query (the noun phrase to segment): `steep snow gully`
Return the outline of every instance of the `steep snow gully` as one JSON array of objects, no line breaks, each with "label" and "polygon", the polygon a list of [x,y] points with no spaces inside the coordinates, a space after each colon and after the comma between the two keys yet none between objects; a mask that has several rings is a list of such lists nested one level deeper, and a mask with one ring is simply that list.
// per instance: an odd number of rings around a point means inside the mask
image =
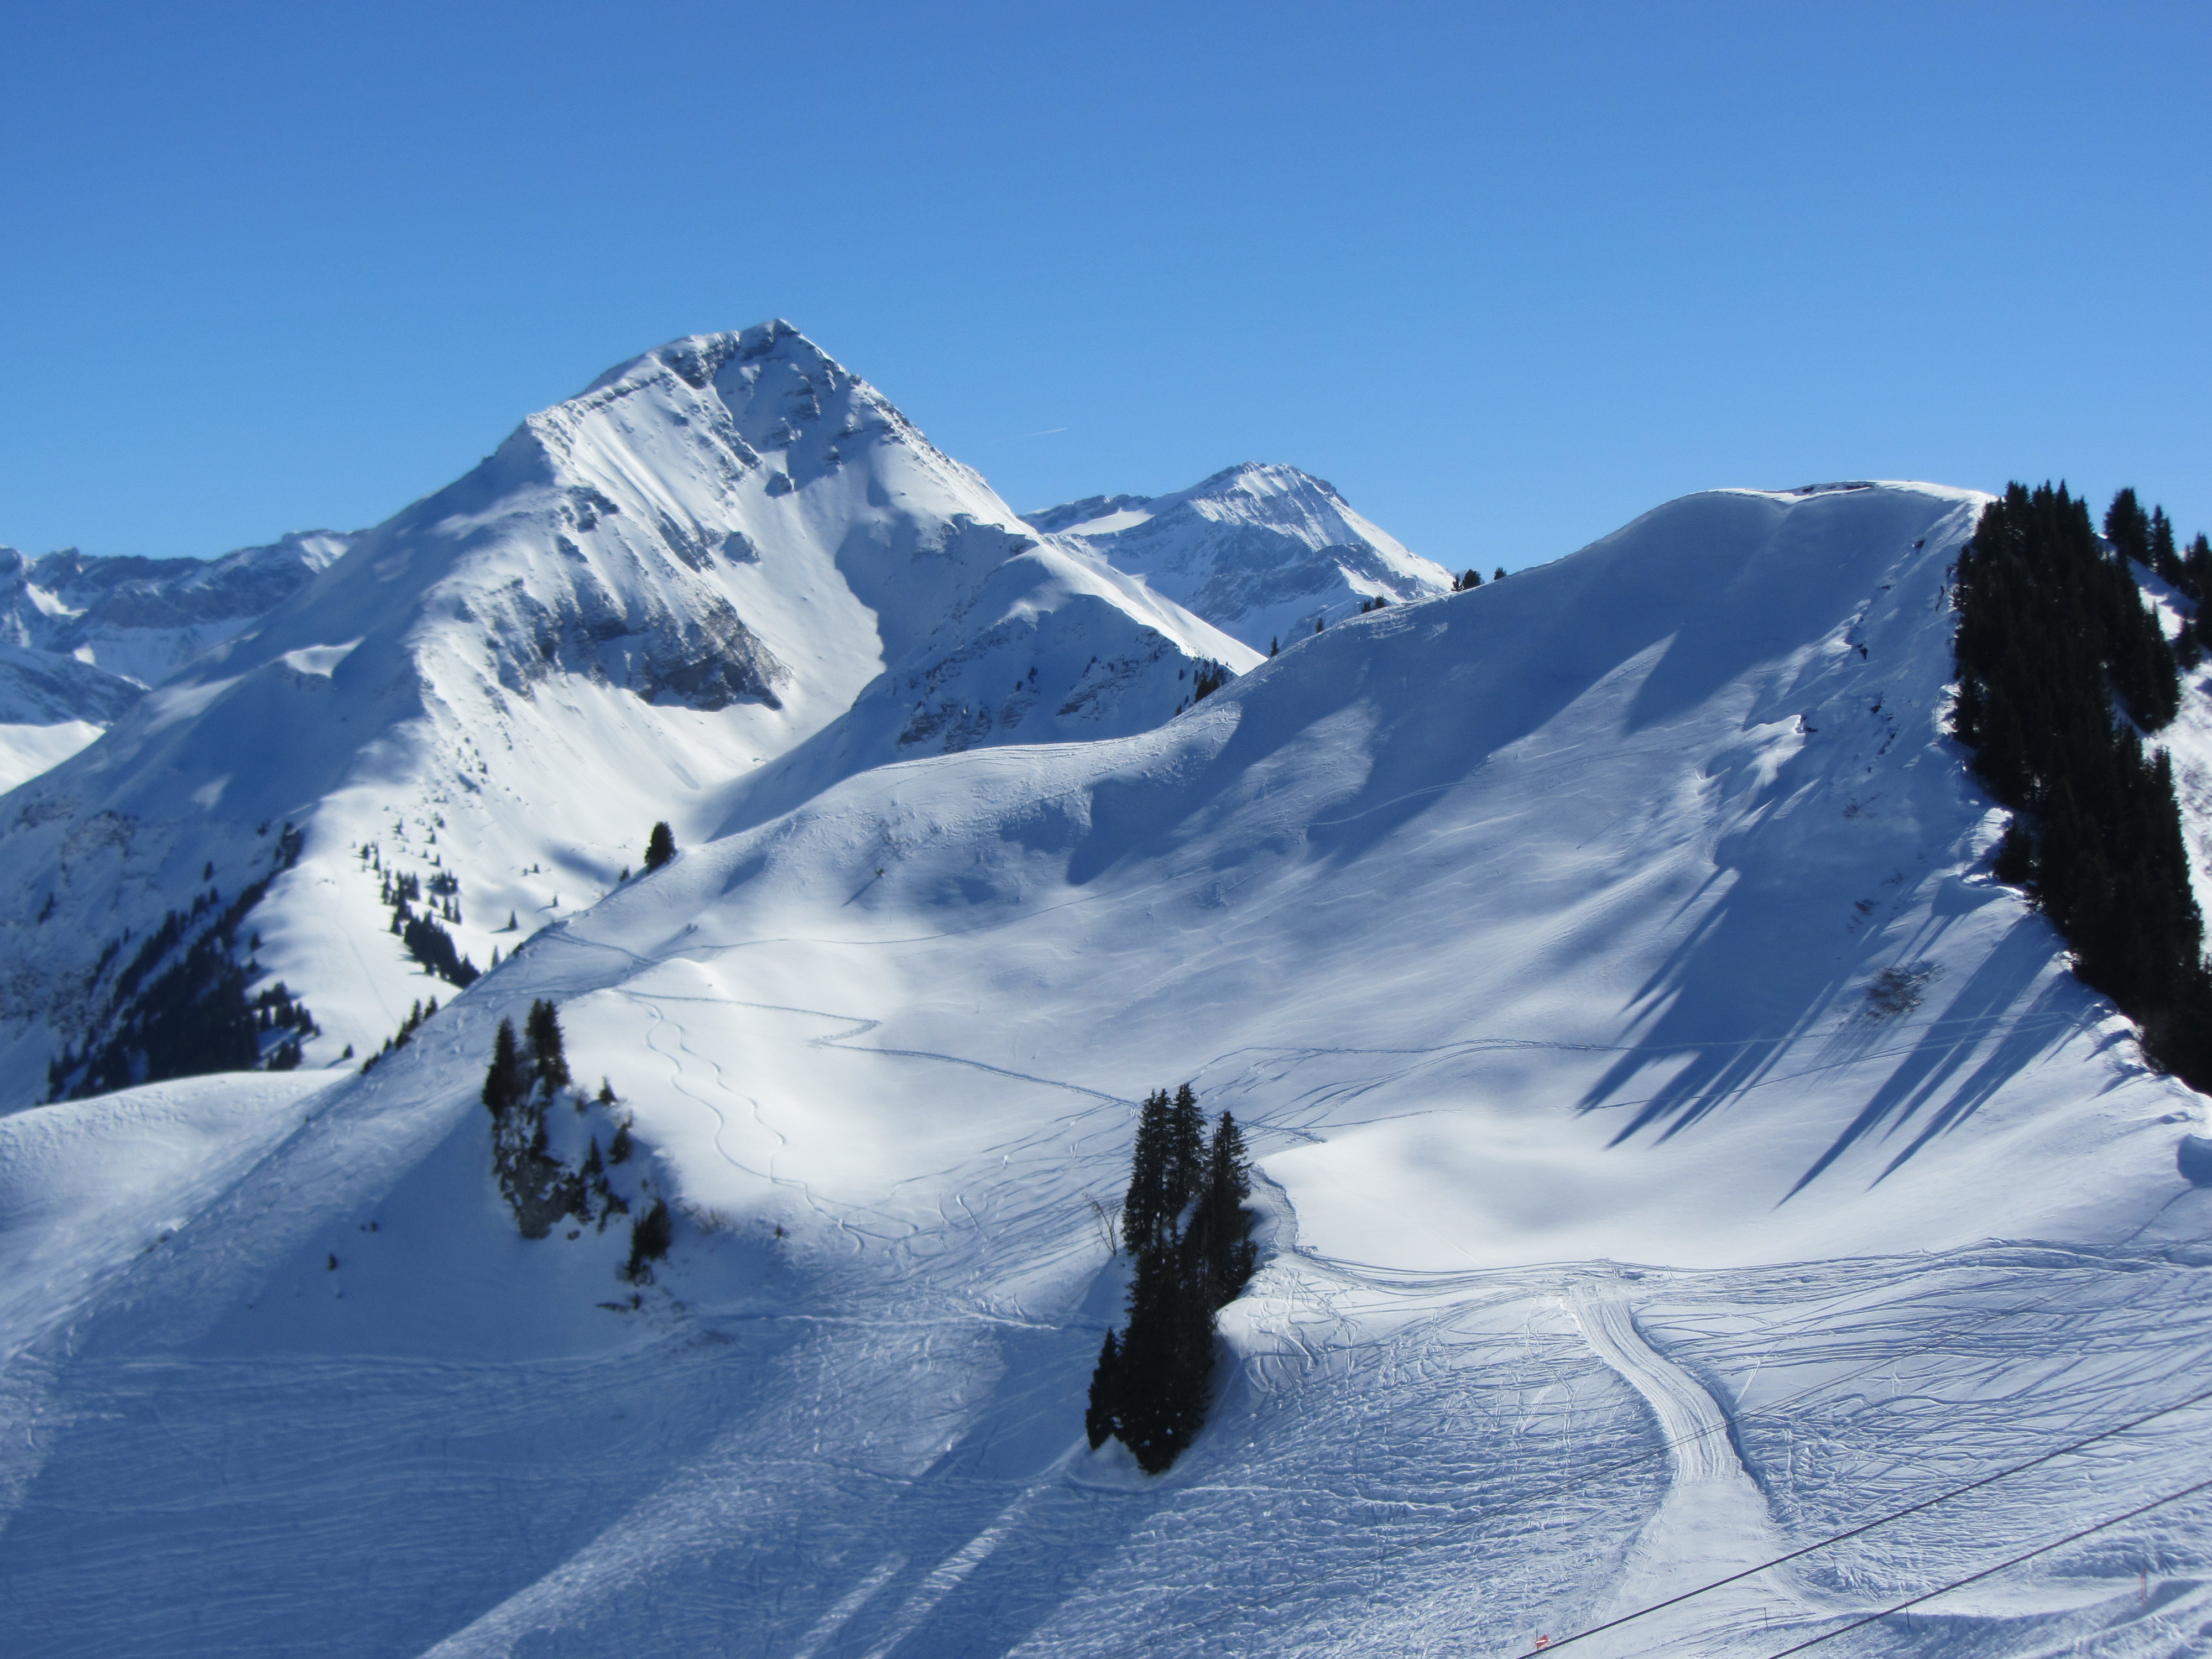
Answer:
[{"label": "steep snow gully", "polygon": [[[2183,1655],[2212,1649],[2211,1504],[2184,1499],[1873,1623],[1857,1621],[2212,1474],[2210,1202],[2175,1166],[2202,1103],[2143,1066],[2125,1024],[2069,975],[2057,937],[1985,868],[1996,821],[1943,734],[1949,568],[1982,498],[1907,484],[1686,497],[1556,565],[1330,626],[1160,724],[1090,741],[1004,742],[841,769],[770,813],[743,790],[672,864],[540,932],[370,1073],[173,1085],[1,1119],[0,1578],[12,1655],[732,1655],[1523,1654],[1570,1641],[1572,1652],[1767,1657],[1826,1636],[1825,1653]],[[1158,1480],[1082,1437],[1083,1387],[1125,1282],[1109,1242],[1137,1098],[1185,1078],[1253,1138],[1262,1267],[1224,1317],[1215,1407],[1196,1444]],[[623,1284],[621,1230],[520,1240],[493,1188],[479,1085],[497,1019],[557,1000],[579,1077],[610,1079],[680,1224],[652,1285]],[[1632,1616],[1813,1544],[1797,1560]]]}]

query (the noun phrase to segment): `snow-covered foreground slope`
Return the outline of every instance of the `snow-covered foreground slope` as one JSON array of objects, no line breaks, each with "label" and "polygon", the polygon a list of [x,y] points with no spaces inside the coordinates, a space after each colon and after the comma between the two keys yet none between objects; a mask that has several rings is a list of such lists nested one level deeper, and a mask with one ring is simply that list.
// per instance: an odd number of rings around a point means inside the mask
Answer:
[{"label": "snow-covered foreground slope", "polygon": [[[2175,1168],[2197,1098],[2142,1067],[2124,1025],[2068,976],[2051,930],[1979,871],[1991,820],[1939,730],[1951,631],[1944,577],[1979,498],[1917,485],[1786,495],[1724,491],[1672,503],[1574,557],[1495,586],[1333,626],[1154,732],[1097,743],[982,748],[881,766],[708,846],[540,936],[368,1075],[196,1118],[134,1224],[37,1221],[149,1245],[121,1268],[51,1271],[12,1311],[0,1400],[0,1566],[25,1654],[699,1654],[1522,1653],[2196,1395],[2212,1332],[2207,1201]],[[1228,1313],[1213,1420],[1166,1478],[1083,1445],[1082,1389],[1121,1285],[1109,1235],[1138,1096],[1185,1078],[1246,1125],[1260,1157],[1264,1267]],[[2199,1405],[1579,1644],[1580,1652],[1767,1656],[2212,1475]],[[479,1085],[495,1021],[557,998],[581,1079],[611,1079],[683,1218],[659,1282],[632,1305],[616,1234],[520,1240],[493,1187]],[[1828,1652],[2189,1653],[2209,1617],[2201,1493],[1832,1642]],[[73,1194],[130,1133],[137,1097],[26,1112],[4,1127],[40,1159],[17,1186]]]},{"label": "snow-covered foreground slope", "polygon": [[1070,544],[1091,550],[1258,651],[1311,634],[1318,622],[1340,620],[1375,598],[1401,604],[1449,591],[1453,574],[1406,548],[1352,508],[1331,485],[1293,467],[1245,463],[1218,473],[1188,489],[1158,497],[1097,496],[1024,516],[1028,524]]},{"label": "snow-covered foreground slope", "polygon": [[[819,781],[915,750],[1144,729],[1172,713],[1206,662],[1248,666],[1257,655],[1076,550],[1043,546],[975,473],[939,453],[878,394],[785,324],[678,341],[616,368],[577,398],[533,416],[471,475],[363,534],[307,589],[134,707],[100,742],[0,802],[0,1109],[42,1097],[49,1059],[106,1042],[134,953],[173,911],[206,929],[258,881],[273,884],[237,928],[258,986],[282,982],[311,1007],[310,1066],[374,1049],[422,998],[453,994],[402,949],[386,880],[459,884],[424,905],[476,966],[614,887],[661,817],[687,840],[723,822],[733,782],[823,729],[872,691],[869,712],[809,774]],[[296,863],[277,853],[288,822],[305,836]],[[161,961],[183,960],[191,929]]]}]

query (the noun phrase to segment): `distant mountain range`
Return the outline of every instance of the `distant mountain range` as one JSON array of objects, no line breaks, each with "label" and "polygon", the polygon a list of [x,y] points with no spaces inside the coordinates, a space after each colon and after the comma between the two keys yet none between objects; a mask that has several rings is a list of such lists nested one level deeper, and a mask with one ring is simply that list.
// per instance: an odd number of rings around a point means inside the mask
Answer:
[{"label": "distant mountain range", "polygon": [[192,659],[246,629],[343,553],[352,538],[335,532],[310,531],[210,561],[86,556],[71,549],[33,559],[0,546],[0,789],[9,788],[64,758],[111,723],[147,688],[167,680]]}]

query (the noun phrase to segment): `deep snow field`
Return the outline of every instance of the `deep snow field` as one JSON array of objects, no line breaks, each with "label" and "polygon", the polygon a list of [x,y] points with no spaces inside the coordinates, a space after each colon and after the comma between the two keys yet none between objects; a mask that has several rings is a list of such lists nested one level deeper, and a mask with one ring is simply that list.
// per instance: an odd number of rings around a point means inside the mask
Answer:
[{"label": "deep snow field", "polygon": [[[894,748],[860,686],[845,732],[695,788],[678,861],[556,920],[374,1069],[216,1076],[0,1116],[0,1602],[9,1655],[1523,1654],[1804,1549],[1808,1553],[1572,1644],[1581,1655],[1930,1654],[2153,1656],[2212,1650],[2204,1492],[2105,1522],[2212,1478],[2212,1201],[2178,1167],[2203,1101],[2144,1066],[2127,1024],[2069,976],[2053,931],[1985,871],[1998,821],[1942,731],[1952,630],[1946,578],[1984,497],[1923,484],[1692,495],[1552,566],[1329,626],[1185,709],[1096,738]],[[1262,1268],[1224,1315],[1215,1409],[1198,1442],[1164,1478],[1083,1440],[1083,1389],[1124,1283],[1110,1237],[1139,1098],[1184,1079],[1246,1127],[1258,1165]],[[495,1023],[556,998],[580,1081],[610,1079],[680,1218],[673,1255],[633,1306],[617,1232],[523,1241],[496,1192],[479,1088]],[[1083,565],[1054,567],[1049,592],[1109,593],[1123,617],[1155,602]],[[1899,1613],[1868,1617],[2091,1527],[2100,1530]],[[536,694],[623,706],[620,690],[554,684]],[[2212,728],[2197,688],[2175,744]]]}]

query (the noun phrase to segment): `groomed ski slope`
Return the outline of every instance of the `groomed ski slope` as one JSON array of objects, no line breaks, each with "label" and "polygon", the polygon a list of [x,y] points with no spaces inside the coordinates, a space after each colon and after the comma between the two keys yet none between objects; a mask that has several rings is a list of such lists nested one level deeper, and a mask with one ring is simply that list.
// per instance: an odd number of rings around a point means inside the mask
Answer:
[{"label": "groomed ski slope", "polygon": [[[1588,550],[1463,595],[1390,608],[1291,648],[1156,732],[1099,743],[971,750],[867,770],[794,810],[687,852],[538,939],[366,1078],[349,1078],[236,1130],[239,1174],[155,1206],[169,1237],[9,1316],[0,1583],[24,1654],[1516,1654],[2092,1434],[2206,1387],[2206,1197],[2176,1171],[2201,1103],[2143,1067],[2125,1025],[2064,973],[2058,942],[1981,870],[1995,822],[1942,732],[1948,571],[1980,501],[1918,485],[1711,494],[1660,508]],[[1103,1329],[1119,1312],[1105,1226],[1125,1175],[1133,1103],[1146,1089],[1194,1079],[1209,1108],[1234,1109],[1258,1152],[1267,1252],[1249,1292],[1225,1313],[1219,1399],[1200,1441],[1166,1478],[1081,1438],[1082,1389]],[[1579,1644],[1573,1651],[1767,1656],[2212,1474],[2204,1405]],[[477,1089],[495,1019],[557,998],[577,1074],[612,1079],[685,1218],[658,1282],[633,1310],[614,1276],[621,1241],[514,1236],[490,1181]],[[1838,1638],[1824,1653],[2200,1651],[2209,1620],[2201,1496]],[[62,1192],[112,1152],[125,1117],[54,1125]]]}]

